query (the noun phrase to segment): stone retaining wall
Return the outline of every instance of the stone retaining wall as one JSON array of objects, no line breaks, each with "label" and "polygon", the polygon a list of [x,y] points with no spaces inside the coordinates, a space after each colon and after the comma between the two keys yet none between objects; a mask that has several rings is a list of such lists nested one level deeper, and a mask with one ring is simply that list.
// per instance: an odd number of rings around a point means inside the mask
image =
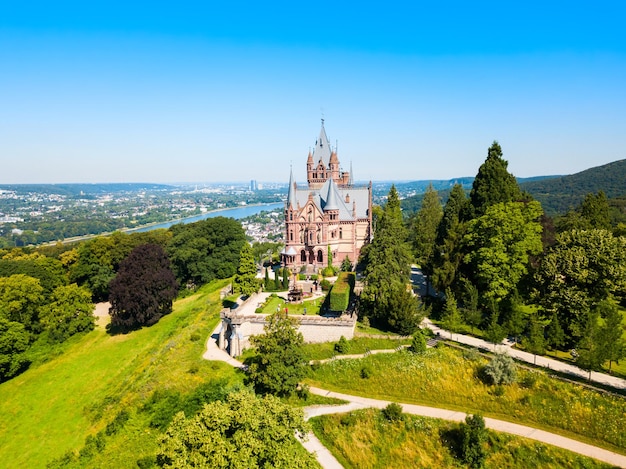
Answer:
[{"label": "stone retaining wall", "polygon": [[[238,356],[245,349],[250,347],[250,336],[264,333],[267,315],[256,314],[252,315],[244,315],[223,311],[221,315],[222,325],[218,342],[219,347],[230,352],[230,356]],[[299,321],[298,329],[303,336],[306,343],[336,342],[343,336],[347,339],[353,339],[356,322],[356,316],[346,315],[339,317],[305,316],[292,315],[289,317]]]}]

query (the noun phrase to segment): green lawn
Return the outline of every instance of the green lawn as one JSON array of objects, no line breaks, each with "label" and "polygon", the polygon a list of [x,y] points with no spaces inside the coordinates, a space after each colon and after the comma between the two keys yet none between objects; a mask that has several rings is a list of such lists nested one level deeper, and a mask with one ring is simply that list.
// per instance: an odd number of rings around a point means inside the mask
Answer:
[{"label": "green lawn", "polygon": [[64,354],[7,382],[0,385],[0,460],[4,467],[43,468],[51,460],[71,450],[79,450],[83,445],[86,437],[101,431],[123,408],[131,413],[131,419],[120,434],[110,437],[98,463],[87,467],[136,467],[135,459],[156,449],[155,432],[147,431],[141,421],[145,416],[135,412],[156,389],[169,389],[184,393],[190,392],[201,384],[211,380],[224,379],[240,383],[242,378],[230,367],[224,364],[204,361],[202,357],[208,332],[212,330],[219,320],[220,307],[219,291],[226,281],[202,288],[199,293],[176,302],[174,312],[162,319],[154,326],[122,335],[110,336],[101,327],[89,333],[69,347]]},{"label": "green lawn", "polygon": [[271,314],[277,312],[277,307],[279,311],[284,311],[286,307],[289,315],[302,315],[306,307],[306,315],[318,315],[321,307],[324,301],[324,298],[318,298],[314,300],[306,300],[301,303],[289,303],[279,296],[270,296],[261,310],[260,314]]}]

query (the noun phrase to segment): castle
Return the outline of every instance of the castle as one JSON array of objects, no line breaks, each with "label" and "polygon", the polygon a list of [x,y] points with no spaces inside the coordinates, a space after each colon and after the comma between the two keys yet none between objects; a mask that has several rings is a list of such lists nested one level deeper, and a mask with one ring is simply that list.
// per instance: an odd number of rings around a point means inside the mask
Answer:
[{"label": "castle", "polygon": [[290,174],[288,194],[284,209],[285,223],[285,247],[280,254],[283,265],[293,271],[297,271],[303,268],[309,271],[316,271],[327,266],[329,262],[338,267],[347,258],[352,264],[357,262],[362,246],[371,240],[372,232],[372,185],[358,187],[354,185],[352,172],[341,171],[336,149],[331,149],[322,118],[322,126],[313,151],[309,151],[306,164],[307,172],[307,187],[299,188],[293,178],[293,169]]}]

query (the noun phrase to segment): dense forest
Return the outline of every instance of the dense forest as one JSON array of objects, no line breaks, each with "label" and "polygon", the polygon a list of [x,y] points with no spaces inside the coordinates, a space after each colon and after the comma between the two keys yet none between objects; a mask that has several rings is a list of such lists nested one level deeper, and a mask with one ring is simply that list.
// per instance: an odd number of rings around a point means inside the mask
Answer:
[{"label": "dense forest", "polygon": [[[376,213],[376,230],[373,241],[363,252],[365,285],[361,299],[362,314],[379,327],[406,334],[414,331],[425,313],[440,321],[445,329],[474,331],[495,345],[508,336],[531,352],[575,350],[576,363],[587,370],[597,370],[626,356],[622,310],[626,304],[626,226],[623,221],[624,197],[617,198],[610,202],[604,188],[613,196],[624,195],[626,160],[597,168],[569,177],[533,182],[552,194],[570,192],[570,200],[579,200],[558,217],[551,218],[525,184],[521,186],[509,170],[500,145],[494,142],[472,183],[469,195],[460,183],[452,187],[443,202],[441,195],[431,186],[426,190],[418,210],[409,216],[403,215],[395,186],[390,190],[385,207]],[[418,262],[435,292],[418,303],[408,295],[406,286],[410,284],[410,262]]]},{"label": "dense forest", "polygon": [[[588,193],[595,193],[601,190],[609,199],[609,204],[612,218],[615,224],[626,221],[626,182],[626,160],[621,160],[601,166],[592,168],[572,175],[562,176],[543,176],[528,178],[515,178],[521,190],[529,194],[536,200],[540,202],[546,215],[553,217],[566,214],[569,210],[575,210]],[[424,195],[428,189],[437,191],[442,204],[446,202],[454,185],[458,184],[469,194],[474,178],[460,178],[447,181],[424,181],[398,184],[396,188],[403,193],[407,193],[407,187],[417,193],[401,199],[401,205],[404,217],[408,218],[417,212],[421,207]]]},{"label": "dense forest", "polygon": [[626,196],[626,160],[621,160],[593,168],[571,175],[536,181],[525,182],[520,184],[521,189],[527,192],[540,202],[546,214],[551,215],[562,214],[574,208],[581,203],[588,193],[595,193],[602,190],[609,199]]}]

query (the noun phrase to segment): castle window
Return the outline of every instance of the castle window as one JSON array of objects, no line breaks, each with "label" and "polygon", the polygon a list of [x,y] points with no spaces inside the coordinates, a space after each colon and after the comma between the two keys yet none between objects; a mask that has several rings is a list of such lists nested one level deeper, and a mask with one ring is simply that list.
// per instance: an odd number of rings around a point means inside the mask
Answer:
[{"label": "castle window", "polygon": [[340,226],[339,231],[339,239],[342,239],[342,229]]},{"label": "castle window", "polygon": [[307,258],[305,250],[301,250],[301,262],[306,262]]},{"label": "castle window", "polygon": [[319,250],[317,256],[317,261],[320,263],[324,262],[323,261],[323,254],[322,250]]},{"label": "castle window", "polygon": [[293,241],[293,232],[290,232],[290,241]]},{"label": "castle window", "polygon": [[293,219],[293,213],[290,213],[290,217],[289,218],[291,222]]}]

